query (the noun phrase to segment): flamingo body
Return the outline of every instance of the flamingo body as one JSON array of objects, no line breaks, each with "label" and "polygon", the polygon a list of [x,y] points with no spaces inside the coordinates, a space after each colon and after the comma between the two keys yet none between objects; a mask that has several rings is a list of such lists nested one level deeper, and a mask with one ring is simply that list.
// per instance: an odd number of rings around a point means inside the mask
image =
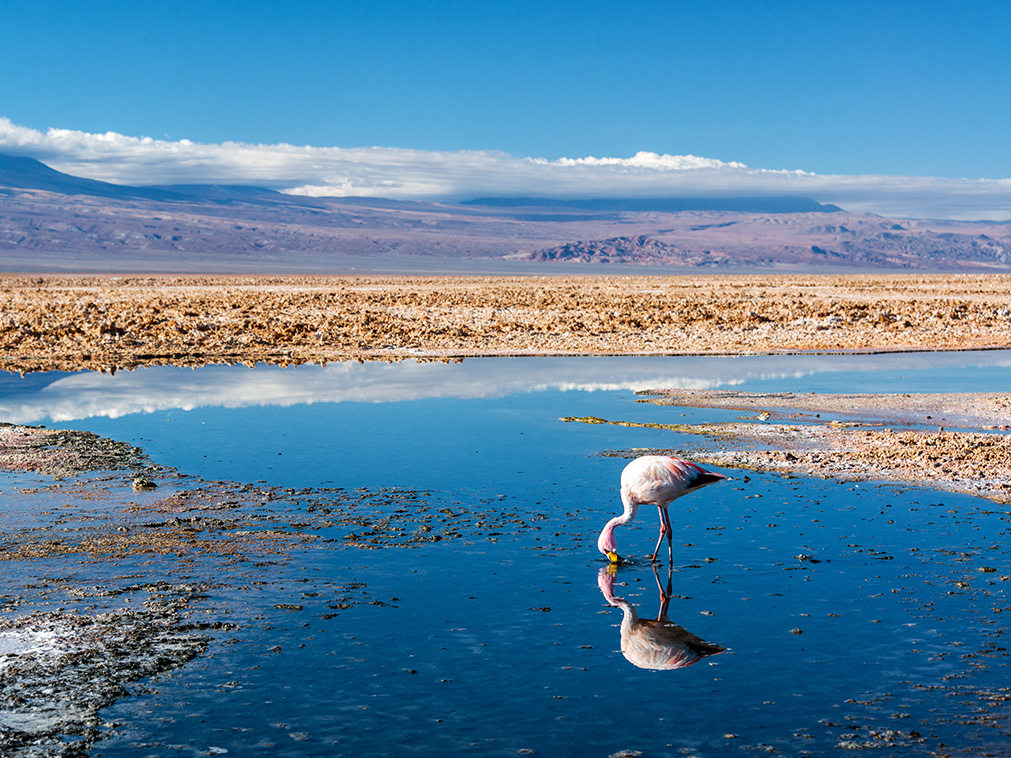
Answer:
[{"label": "flamingo body", "polygon": [[632,522],[641,504],[654,505],[658,507],[660,518],[660,536],[651,559],[654,563],[663,537],[667,537],[670,557],[672,561],[672,530],[667,509],[670,503],[682,496],[702,487],[727,478],[723,475],[706,470],[695,463],[667,456],[642,456],[629,463],[622,472],[620,494],[624,509],[623,514],[610,520],[604,527],[598,539],[598,549],[607,556],[612,563],[619,562],[614,535],[615,527]]},{"label": "flamingo body", "polygon": [[651,620],[636,618],[634,608],[628,608],[619,603],[625,613],[621,626],[621,652],[628,661],[639,668],[654,670],[673,670],[689,666],[708,656],[722,652],[726,648],[706,642],[679,625],[664,619]]}]

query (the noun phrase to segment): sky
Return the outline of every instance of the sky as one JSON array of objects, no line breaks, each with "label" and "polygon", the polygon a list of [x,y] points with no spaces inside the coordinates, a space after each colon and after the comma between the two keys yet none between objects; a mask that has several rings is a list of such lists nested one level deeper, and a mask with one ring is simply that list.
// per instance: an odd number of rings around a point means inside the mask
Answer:
[{"label": "sky", "polygon": [[676,196],[717,192],[803,194],[859,210],[957,218],[1011,218],[1011,2],[999,1],[695,2],[520,0],[319,2],[56,0],[44,3],[4,0],[0,33],[0,152],[32,156],[76,175],[124,183],[252,183],[309,194],[355,194],[452,199],[476,194]]}]

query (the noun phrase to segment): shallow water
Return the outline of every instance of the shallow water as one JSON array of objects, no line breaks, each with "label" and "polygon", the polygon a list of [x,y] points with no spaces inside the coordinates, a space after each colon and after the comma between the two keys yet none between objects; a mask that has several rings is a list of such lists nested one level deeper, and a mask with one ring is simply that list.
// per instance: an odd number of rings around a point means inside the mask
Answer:
[{"label": "shallow water", "polygon": [[[737,417],[737,412],[667,408],[635,403],[634,390],[666,386],[727,387],[758,391],[1011,391],[1011,358],[1003,352],[978,353],[667,359],[484,359],[455,364],[352,364],[296,368],[146,369],[113,377],[81,374],[0,383],[0,418],[89,430],[139,445],[157,462],[200,478],[290,488],[290,499],[271,506],[321,539],[234,574],[222,573],[201,604],[203,615],[236,625],[216,635],[206,653],[102,712],[115,726],[93,756],[285,755],[608,755],[634,749],[646,756],[717,756],[779,751],[783,755],[829,755],[841,747],[874,747],[887,755],[968,754],[1006,754],[1011,748],[1007,715],[1008,514],[992,502],[922,489],[775,476],[745,471],[676,503],[671,513],[676,529],[669,620],[727,651],[671,672],[640,669],[620,653],[621,608],[609,604],[594,539],[605,521],[620,510],[615,486],[625,460],[598,455],[607,450],[680,447],[678,434],[652,429],[562,423],[558,417],[592,415],[635,421],[711,421]],[[311,509],[361,488],[370,493],[362,508],[411,523],[420,512],[446,539],[407,546],[393,536],[361,550],[345,540],[352,527],[309,520]],[[655,576],[646,559],[656,539],[656,517],[643,510],[637,522],[616,532],[620,549],[638,560],[618,569],[612,592],[656,620],[668,567]],[[115,580],[100,567],[51,563],[28,570],[92,585]],[[137,575],[192,581],[203,569],[165,559],[137,561]]]}]

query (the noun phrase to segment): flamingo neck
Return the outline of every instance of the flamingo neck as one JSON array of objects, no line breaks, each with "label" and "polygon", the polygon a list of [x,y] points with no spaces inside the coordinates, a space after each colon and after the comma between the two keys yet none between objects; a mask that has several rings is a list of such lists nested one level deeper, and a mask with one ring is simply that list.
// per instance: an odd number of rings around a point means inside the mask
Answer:
[{"label": "flamingo neck", "polygon": [[603,553],[617,550],[614,536],[615,527],[627,524],[635,518],[638,508],[638,504],[626,489],[622,487],[621,496],[624,509],[623,513],[607,522],[598,539],[598,549]]},{"label": "flamingo neck", "polygon": [[618,607],[622,610],[623,615],[620,627],[621,647],[623,654],[627,648],[627,643],[634,630],[639,623],[639,618],[635,606],[622,598],[615,598],[616,602],[612,603],[613,606]]},{"label": "flamingo neck", "polygon": [[635,518],[638,510],[639,504],[631,495],[629,491],[624,486],[621,490],[621,498],[624,510],[622,515],[611,520],[615,526],[628,524]]},{"label": "flamingo neck", "polygon": [[623,638],[629,633],[639,621],[636,609],[632,604],[620,597],[615,596],[614,591],[615,577],[611,567],[601,569],[598,573],[598,586],[604,596],[605,600],[609,605],[620,608],[623,613],[623,619],[621,625],[621,631]]}]

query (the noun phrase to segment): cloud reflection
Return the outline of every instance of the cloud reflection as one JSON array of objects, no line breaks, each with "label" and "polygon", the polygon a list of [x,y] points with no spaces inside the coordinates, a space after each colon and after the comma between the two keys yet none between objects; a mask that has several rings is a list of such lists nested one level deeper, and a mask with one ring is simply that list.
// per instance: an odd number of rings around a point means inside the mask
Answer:
[{"label": "cloud reflection", "polygon": [[[544,391],[630,391],[659,388],[709,389],[775,382],[779,390],[808,391],[820,374],[830,378],[840,372],[918,371],[941,376],[944,370],[972,364],[997,367],[1011,365],[1006,353],[992,353],[912,354],[873,356],[804,355],[784,356],[608,358],[477,358],[458,363],[404,361],[397,363],[351,362],[283,368],[274,366],[208,366],[196,370],[176,367],[151,367],[115,374],[79,373],[44,382],[38,376],[20,382],[10,377],[0,383],[0,421],[16,423],[64,422],[93,417],[120,417],[129,414],[204,407],[291,406],[301,404],[349,402],[391,402],[437,398],[485,398]],[[854,391],[851,383],[840,391]],[[864,387],[861,391],[887,391]]]}]

